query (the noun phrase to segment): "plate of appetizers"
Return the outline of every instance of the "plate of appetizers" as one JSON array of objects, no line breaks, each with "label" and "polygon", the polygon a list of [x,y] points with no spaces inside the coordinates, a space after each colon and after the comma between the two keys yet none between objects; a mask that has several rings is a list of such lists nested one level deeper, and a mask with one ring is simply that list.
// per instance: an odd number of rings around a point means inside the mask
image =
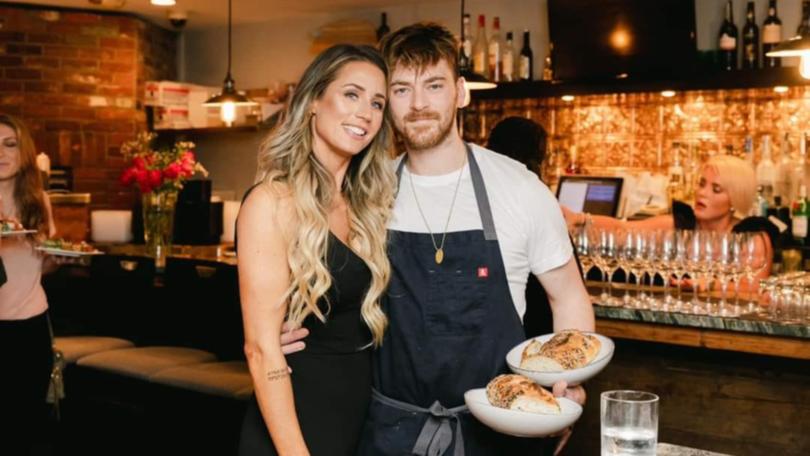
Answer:
[{"label": "plate of appetizers", "polygon": [[559,433],[576,422],[582,414],[582,407],[574,401],[560,397],[554,397],[552,393],[525,376],[513,374],[505,374],[494,378],[485,388],[471,389],[464,394],[465,402],[473,416],[487,426],[500,433],[521,437],[543,437]]},{"label": "plate of appetizers", "polygon": [[577,385],[596,375],[607,366],[613,356],[614,344],[611,339],[599,334],[574,330],[565,330],[558,333],[542,335],[523,342],[509,351],[506,357],[507,364],[512,372],[528,377],[540,384],[549,387],[560,381],[565,381],[570,385]]},{"label": "plate of appetizers", "polygon": [[38,232],[35,230],[25,229],[21,224],[15,221],[5,220],[0,222],[0,237],[16,236],[33,234]]},{"label": "plate of appetizers", "polygon": [[103,253],[91,245],[84,242],[72,242],[59,239],[49,239],[42,242],[36,249],[37,250],[48,254],[57,256],[76,257],[95,255],[102,255]]}]

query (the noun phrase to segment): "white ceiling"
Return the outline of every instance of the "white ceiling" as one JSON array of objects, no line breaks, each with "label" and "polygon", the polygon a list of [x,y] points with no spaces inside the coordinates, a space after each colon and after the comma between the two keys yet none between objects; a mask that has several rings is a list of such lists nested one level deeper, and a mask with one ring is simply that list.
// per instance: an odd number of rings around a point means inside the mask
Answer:
[{"label": "white ceiling", "polygon": [[[173,7],[162,7],[151,5],[149,0],[94,0],[94,3],[115,4],[125,2],[122,8],[113,8],[96,6],[88,0],[16,0],[21,3],[74,8],[121,11],[131,12],[143,16],[160,25],[168,27],[167,12],[173,8],[185,11],[188,15],[187,28],[198,28],[222,25],[227,24],[227,0],[176,0],[177,5]],[[339,11],[349,9],[366,9],[418,3],[435,3],[443,0],[232,0],[233,16],[234,24],[265,21],[287,17]]]}]

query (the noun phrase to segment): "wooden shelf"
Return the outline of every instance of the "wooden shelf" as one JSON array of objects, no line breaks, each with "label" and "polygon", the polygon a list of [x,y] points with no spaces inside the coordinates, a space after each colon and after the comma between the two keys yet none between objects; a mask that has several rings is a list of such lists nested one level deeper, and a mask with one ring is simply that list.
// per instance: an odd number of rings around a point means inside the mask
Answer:
[{"label": "wooden shelf", "polygon": [[797,86],[810,84],[810,80],[805,80],[799,75],[797,66],[754,70],[743,70],[723,72],[706,72],[686,77],[667,80],[633,80],[633,78],[609,80],[575,81],[538,81],[501,83],[496,89],[473,91],[473,100],[536,98],[555,97],[565,95],[582,95],[616,93],[657,92],[664,90],[682,91],[759,88],[779,86]]},{"label": "wooden shelf", "polygon": [[733,351],[791,358],[805,360],[810,360],[810,346],[806,339],[802,339],[783,336],[774,336],[708,329],[687,327],[680,327],[631,321],[626,321],[598,318],[596,322],[596,328],[597,332],[609,337],[712,349]]},{"label": "wooden shelf", "polygon": [[245,126],[223,127],[195,128],[189,129],[156,129],[153,131],[159,135],[190,136],[233,133],[256,132],[260,131],[263,128],[259,125],[243,125]]}]

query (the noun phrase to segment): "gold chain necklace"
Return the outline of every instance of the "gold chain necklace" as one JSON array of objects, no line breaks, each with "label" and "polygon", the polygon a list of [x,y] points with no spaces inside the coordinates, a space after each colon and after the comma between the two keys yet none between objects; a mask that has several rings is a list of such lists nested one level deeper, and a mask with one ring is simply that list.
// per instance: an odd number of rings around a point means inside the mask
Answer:
[{"label": "gold chain necklace", "polygon": [[466,163],[466,158],[460,170],[453,196],[449,212],[440,244],[438,246],[417,197],[414,184],[413,183],[412,174],[409,170],[408,173],[412,193],[421,217],[430,235],[435,251],[435,255],[434,257],[436,264],[442,264],[444,257],[444,252],[443,247],[445,242],[447,231],[452,215],[457,195],[459,190],[461,178],[467,162]]}]

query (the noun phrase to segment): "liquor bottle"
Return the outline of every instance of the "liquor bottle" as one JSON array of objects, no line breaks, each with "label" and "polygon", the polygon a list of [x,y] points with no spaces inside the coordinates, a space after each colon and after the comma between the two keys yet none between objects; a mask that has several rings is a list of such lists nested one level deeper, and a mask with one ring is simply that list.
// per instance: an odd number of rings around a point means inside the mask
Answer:
[{"label": "liquor bottle", "polygon": [[553,43],[549,41],[549,47],[548,52],[544,60],[543,68],[542,73],[542,80],[549,81],[553,80],[553,70],[552,63]]},{"label": "liquor bottle", "polygon": [[577,157],[577,148],[573,144],[569,150],[569,161],[568,165],[565,170],[565,174],[572,175],[581,174],[582,170]]},{"label": "liquor bottle", "polygon": [[523,45],[520,52],[519,63],[519,72],[518,76],[520,81],[529,81],[533,80],[533,54],[530,45],[530,32],[524,28],[523,37]]},{"label": "liquor bottle", "polygon": [[463,70],[470,70],[472,67],[472,36],[470,24],[470,15],[466,13],[463,16],[463,24],[461,46],[461,50],[459,59],[460,69]]},{"label": "liquor bottle", "polygon": [[802,0],[802,18],[800,23],[797,29],[796,35],[801,36],[807,36],[810,32],[810,0]]},{"label": "liquor bottle", "polygon": [[[768,209],[768,213],[769,217],[772,216],[784,224],[786,230],[792,227],[791,214],[790,208],[782,205],[782,198],[778,195],[774,197],[774,205]],[[783,235],[789,238],[788,233],[784,233]]]},{"label": "liquor bottle", "polygon": [[754,1],[748,1],[747,6],[746,21],[743,30],[743,41],[742,64],[742,69],[758,69],[760,61],[759,46],[759,30],[755,20]]},{"label": "liquor bottle", "polygon": [[764,135],[762,139],[762,143],[761,158],[756,168],[756,176],[757,184],[763,186],[763,195],[770,203],[774,194],[774,189],[776,170],[775,166],[771,158],[770,145],[770,135]]},{"label": "liquor bottle", "polygon": [[722,69],[728,71],[737,69],[737,28],[734,23],[733,18],[732,1],[728,0],[725,9],[725,17],[718,36],[718,46],[720,57],[720,64]]},{"label": "liquor bottle", "polygon": [[768,213],[769,205],[767,200],[763,194],[763,188],[760,184],[757,187],[757,193],[754,206],[752,208],[750,215],[754,216],[763,217],[767,217]]},{"label": "liquor bottle", "polygon": [[479,15],[478,20],[478,28],[476,37],[473,46],[473,71],[478,74],[486,77],[488,74],[488,55],[485,19],[485,15]]},{"label": "liquor bottle", "polygon": [[502,79],[502,55],[503,45],[501,41],[499,16],[493,17],[493,27],[491,35],[488,42],[488,76],[491,81],[496,82],[500,82]]},{"label": "liquor bottle", "polygon": [[744,157],[745,161],[749,163],[753,166],[754,160],[754,152],[753,139],[750,135],[745,137],[743,150],[744,152]]},{"label": "liquor bottle", "polygon": [[[794,164],[792,155],[790,149],[787,132],[781,137],[780,154],[780,158],[776,170],[776,176],[774,190],[774,194],[781,196],[782,200],[788,202],[792,201],[795,197],[794,188]],[[798,191],[798,186],[796,186],[795,191]]]},{"label": "liquor bottle", "polygon": [[802,184],[799,188],[799,194],[792,204],[791,216],[792,226],[792,233],[795,240],[802,244],[804,244],[808,234],[808,216],[810,216],[810,204],[808,204],[806,186]]},{"label": "liquor bottle", "polygon": [[516,80],[515,71],[515,52],[513,40],[513,32],[507,32],[506,37],[506,43],[502,52],[503,52],[502,64],[503,80],[507,82],[511,82]]},{"label": "liquor bottle", "polygon": [[768,15],[763,24],[762,29],[762,51],[764,59],[764,66],[770,68],[781,66],[781,58],[777,57],[768,57],[767,53],[773,49],[778,43],[782,41],[782,23],[777,14],[776,0],[769,0]]},{"label": "liquor bottle", "polygon": [[672,142],[673,151],[673,162],[668,168],[667,173],[668,179],[667,188],[667,192],[670,202],[674,200],[682,201],[684,200],[685,180],[684,171],[681,162],[681,146],[680,142]]},{"label": "liquor bottle", "polygon": [[390,32],[390,28],[387,24],[387,13],[382,12],[381,15],[381,24],[376,30],[376,37],[378,42],[386,35]]}]

